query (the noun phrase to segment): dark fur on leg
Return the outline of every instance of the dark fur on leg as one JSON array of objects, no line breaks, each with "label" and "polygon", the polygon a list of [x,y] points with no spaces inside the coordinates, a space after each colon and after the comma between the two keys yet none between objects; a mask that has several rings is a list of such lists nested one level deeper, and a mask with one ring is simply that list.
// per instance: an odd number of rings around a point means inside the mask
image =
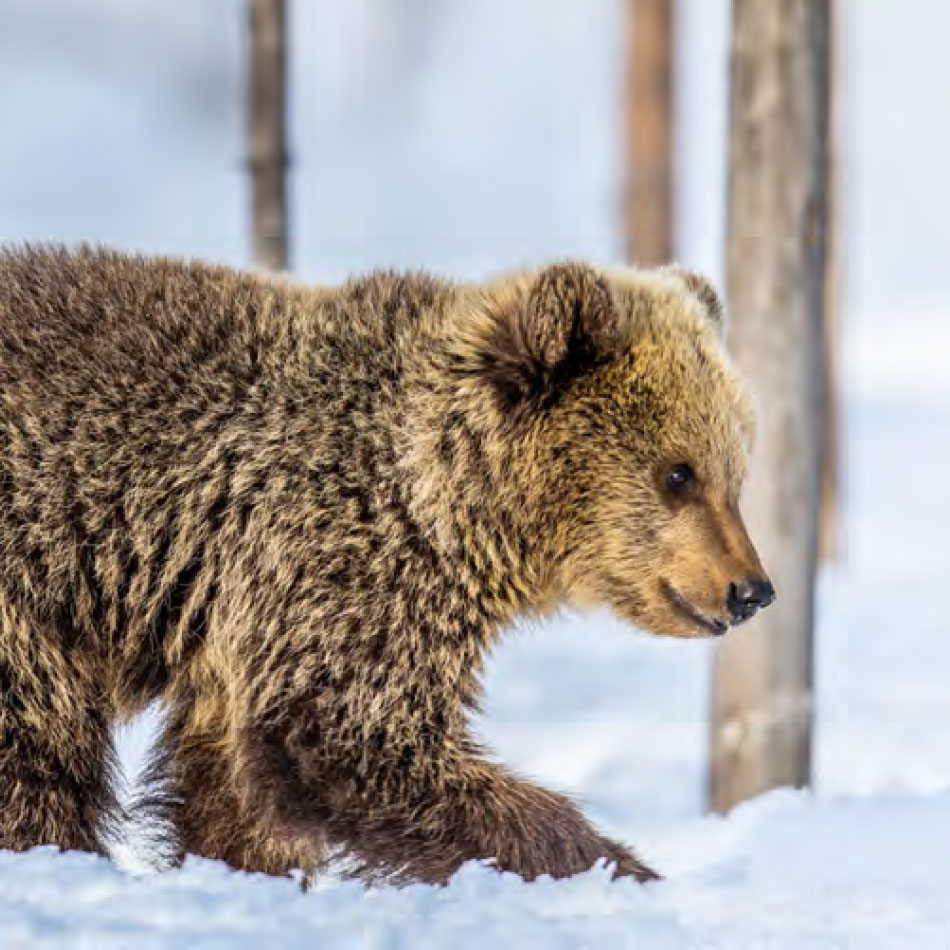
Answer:
[{"label": "dark fur on leg", "polygon": [[44,677],[36,675],[51,658],[39,661],[29,677],[20,676],[7,656],[0,654],[0,841],[0,848],[23,851],[38,845],[53,844],[63,849],[82,850],[107,855],[106,839],[113,834],[122,812],[113,791],[113,777],[117,767],[109,721],[103,711],[81,701],[89,693],[78,687],[69,693],[70,672],[64,667],[57,670],[59,690],[43,690]]},{"label": "dark fur on leg", "polygon": [[275,835],[273,829],[247,810],[235,791],[235,766],[226,734],[221,727],[224,712],[202,725],[191,703],[181,702],[172,708],[153,752],[144,777],[145,789],[135,809],[157,833],[155,842],[170,864],[180,864],[187,854],[223,861],[236,869],[285,876],[297,869],[311,876],[322,856],[309,842]]},{"label": "dark fur on leg", "polygon": [[441,789],[411,811],[399,805],[381,809],[369,807],[349,820],[343,813],[328,822],[329,834],[346,842],[358,865],[358,874],[364,878],[392,880],[403,883],[415,881],[443,884],[466,860],[491,859],[499,870],[514,872],[529,882],[544,874],[560,879],[589,869],[601,858],[614,865],[614,877],[631,876],[642,882],[658,878],[630,850],[606,837],[585,820],[575,805],[562,796],[509,776],[500,769],[478,763],[479,776]]},{"label": "dark fur on leg", "polygon": [[589,823],[568,798],[512,776],[501,767],[477,758],[446,755],[438,762],[439,751],[429,748],[425,770],[395,769],[380,763],[349,767],[338,759],[335,767],[327,767],[327,757],[298,746],[294,739],[252,730],[243,734],[241,775],[246,799],[256,813],[268,816],[268,825],[303,840],[324,837],[333,853],[348,859],[347,872],[368,882],[412,883],[418,881],[443,885],[466,860],[491,859],[500,870],[514,872],[529,881],[546,874],[559,879],[587,870],[602,859],[613,864],[615,877],[631,876],[642,882],[657,879],[657,875],[624,846],[607,838]]}]

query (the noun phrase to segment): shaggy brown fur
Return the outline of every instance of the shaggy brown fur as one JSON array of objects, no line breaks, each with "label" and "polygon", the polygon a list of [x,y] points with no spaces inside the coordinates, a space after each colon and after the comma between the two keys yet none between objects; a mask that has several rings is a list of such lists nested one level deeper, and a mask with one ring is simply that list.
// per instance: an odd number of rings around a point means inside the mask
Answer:
[{"label": "shaggy brown fur", "polygon": [[[748,403],[721,351],[714,315],[719,303],[706,281],[681,271],[603,273],[581,264],[564,264],[479,287],[382,272],[332,289],[315,289],[228,269],[91,250],[9,249],[0,258],[0,845],[19,850],[43,843],[102,852],[104,827],[116,816],[109,724],[161,696],[170,711],[150,770],[151,798],[175,825],[179,849],[272,873],[315,867],[341,849],[366,877],[441,882],[469,858],[490,858],[525,877],[573,874],[606,857],[621,875],[653,876],[628,850],[598,833],[566,798],[520,779],[486,758],[468,730],[485,652],[515,616],[548,612],[564,601],[604,603],[654,632],[701,636],[722,613],[730,583],[761,571],[735,509],[753,422]],[[685,461],[696,478],[673,491],[666,472]]]}]

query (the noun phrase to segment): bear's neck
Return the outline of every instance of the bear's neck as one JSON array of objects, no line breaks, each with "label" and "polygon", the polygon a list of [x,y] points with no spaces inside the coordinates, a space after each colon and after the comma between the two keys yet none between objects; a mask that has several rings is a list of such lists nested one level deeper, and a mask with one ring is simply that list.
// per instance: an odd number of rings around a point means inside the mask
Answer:
[{"label": "bear's neck", "polygon": [[410,405],[399,453],[411,513],[438,552],[449,586],[468,604],[473,620],[471,634],[488,645],[519,616],[545,614],[553,608],[553,570],[537,526],[542,522],[543,499],[539,490],[540,480],[530,478],[534,463],[529,440],[522,441],[490,424],[490,416],[474,407],[451,386],[429,386]]}]

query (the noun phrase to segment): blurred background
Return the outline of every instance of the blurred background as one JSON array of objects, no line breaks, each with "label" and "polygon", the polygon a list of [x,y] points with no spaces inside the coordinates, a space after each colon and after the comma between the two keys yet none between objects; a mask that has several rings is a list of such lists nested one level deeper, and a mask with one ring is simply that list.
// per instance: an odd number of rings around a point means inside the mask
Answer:
[{"label": "blurred background", "polygon": [[[835,247],[841,488],[836,553],[821,569],[817,611],[814,787],[820,795],[950,789],[950,747],[943,734],[950,717],[950,632],[944,604],[950,573],[950,269],[945,261],[950,241],[950,128],[943,103],[950,88],[950,7],[938,0],[841,0],[835,10]],[[629,2],[623,0],[300,0],[289,4],[287,30],[289,268],[302,280],[322,283],[381,266],[424,268],[462,279],[572,255],[610,264],[628,260],[629,220],[624,209],[632,158],[628,151]],[[101,241],[117,247],[251,265],[252,255],[247,129],[248,11],[245,0],[0,0],[0,240]],[[705,810],[713,644],[652,641],[601,615],[571,615],[503,643],[489,667],[483,734],[519,769],[576,793],[613,832],[636,839],[669,872],[677,867],[676,827]],[[675,15],[673,151],[674,257],[725,282],[730,5],[726,0],[678,0]],[[122,733],[126,767],[134,775],[152,724],[147,717]]]}]

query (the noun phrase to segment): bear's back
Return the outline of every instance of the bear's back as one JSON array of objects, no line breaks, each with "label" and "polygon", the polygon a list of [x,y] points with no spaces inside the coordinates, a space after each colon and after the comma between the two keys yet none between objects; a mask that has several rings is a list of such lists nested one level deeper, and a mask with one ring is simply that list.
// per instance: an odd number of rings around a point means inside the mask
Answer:
[{"label": "bear's back", "polygon": [[[344,531],[352,508],[389,504],[393,489],[396,421],[403,411],[404,367],[414,350],[421,317],[447,290],[428,278],[378,274],[334,288],[310,288],[232,269],[86,249],[29,248],[0,252],[0,550],[0,600],[27,616],[68,618],[68,624],[115,642],[156,642],[189,636],[180,591],[195,587],[199,563],[223,563],[242,536],[249,511],[269,512],[264,520],[323,519]],[[164,678],[152,651],[149,670],[141,669],[150,693]],[[223,547],[211,555],[210,538]],[[140,665],[134,649],[128,662]]]}]

